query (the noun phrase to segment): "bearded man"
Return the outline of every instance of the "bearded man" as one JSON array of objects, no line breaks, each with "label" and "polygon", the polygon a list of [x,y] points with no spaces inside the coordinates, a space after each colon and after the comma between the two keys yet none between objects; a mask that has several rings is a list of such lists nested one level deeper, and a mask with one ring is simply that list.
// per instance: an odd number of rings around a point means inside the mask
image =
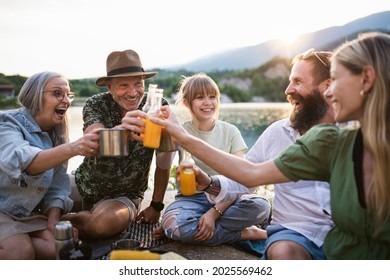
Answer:
[{"label": "bearded man", "polygon": [[[324,238],[333,225],[333,221],[330,212],[330,187],[328,183],[316,181],[298,181],[275,185],[271,219],[270,224],[266,229],[268,238],[265,242],[265,250],[263,258],[268,259],[324,259],[322,248]],[[285,91],[288,101],[293,105],[289,118],[280,120],[270,125],[262,134],[246,156],[247,160],[258,163],[272,159],[279,155],[288,146],[296,141],[314,125],[322,123],[334,123],[333,110],[327,103],[323,94],[330,85],[329,60],[331,52],[320,52],[312,49],[294,57],[289,78],[290,82]],[[213,185],[218,189],[221,185],[226,191],[217,197],[222,200],[224,195],[230,193],[247,193],[248,188],[222,175],[212,176]],[[253,192],[254,187],[248,190]]]}]

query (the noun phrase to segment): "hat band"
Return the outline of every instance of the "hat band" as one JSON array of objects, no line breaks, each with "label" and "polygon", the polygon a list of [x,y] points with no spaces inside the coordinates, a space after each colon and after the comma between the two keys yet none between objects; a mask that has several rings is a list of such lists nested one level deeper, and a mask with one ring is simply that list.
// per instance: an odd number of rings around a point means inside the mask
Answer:
[{"label": "hat band", "polygon": [[133,66],[129,66],[131,67],[125,67],[112,70],[107,73],[107,76],[109,76],[121,74],[131,72],[145,72],[143,68],[141,67]]}]

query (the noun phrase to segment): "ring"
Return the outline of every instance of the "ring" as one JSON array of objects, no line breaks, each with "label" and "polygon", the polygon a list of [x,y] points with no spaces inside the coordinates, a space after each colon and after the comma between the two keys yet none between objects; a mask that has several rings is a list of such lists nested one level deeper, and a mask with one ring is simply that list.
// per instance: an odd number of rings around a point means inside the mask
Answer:
[{"label": "ring", "polygon": [[90,152],[93,153],[95,151],[92,149],[90,149]]}]

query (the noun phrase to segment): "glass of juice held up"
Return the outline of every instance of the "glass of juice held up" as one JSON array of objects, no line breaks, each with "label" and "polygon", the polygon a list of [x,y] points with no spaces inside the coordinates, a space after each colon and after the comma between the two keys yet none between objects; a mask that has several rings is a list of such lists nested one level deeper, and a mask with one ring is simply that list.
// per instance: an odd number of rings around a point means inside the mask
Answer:
[{"label": "glass of juice held up", "polygon": [[[156,84],[149,84],[148,91],[146,94],[147,98],[145,103],[142,108],[142,111],[146,113],[151,109],[151,96],[153,96],[158,85]],[[141,133],[140,135],[143,139],[144,137],[144,133]],[[144,118],[141,119],[145,122],[146,122],[146,119]]]},{"label": "glass of juice held up", "polygon": [[[149,117],[143,121],[145,121],[145,127],[143,137],[144,138],[143,145],[150,148],[158,148],[160,144],[161,135],[162,127],[150,121]],[[150,108],[147,112],[148,116],[159,116],[160,110],[162,103],[163,89],[155,89],[155,93],[148,93],[151,100]]]}]

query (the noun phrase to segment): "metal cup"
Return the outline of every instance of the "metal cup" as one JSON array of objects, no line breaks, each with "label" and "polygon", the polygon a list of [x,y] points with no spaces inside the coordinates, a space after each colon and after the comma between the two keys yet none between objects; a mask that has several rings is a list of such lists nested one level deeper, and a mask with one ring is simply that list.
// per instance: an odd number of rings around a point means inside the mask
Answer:
[{"label": "metal cup", "polygon": [[140,245],[141,245],[140,241],[133,239],[122,239],[117,241],[112,244],[112,250],[140,250]]},{"label": "metal cup", "polygon": [[100,139],[99,143],[100,149],[100,156],[108,156],[112,157],[121,156],[129,156],[128,145],[128,134],[127,130],[119,128],[101,128],[100,131]]},{"label": "metal cup", "polygon": [[160,142],[160,146],[157,149],[158,152],[171,152],[176,151],[178,150],[178,146],[177,144],[172,138],[168,132],[164,129],[162,129]]}]

